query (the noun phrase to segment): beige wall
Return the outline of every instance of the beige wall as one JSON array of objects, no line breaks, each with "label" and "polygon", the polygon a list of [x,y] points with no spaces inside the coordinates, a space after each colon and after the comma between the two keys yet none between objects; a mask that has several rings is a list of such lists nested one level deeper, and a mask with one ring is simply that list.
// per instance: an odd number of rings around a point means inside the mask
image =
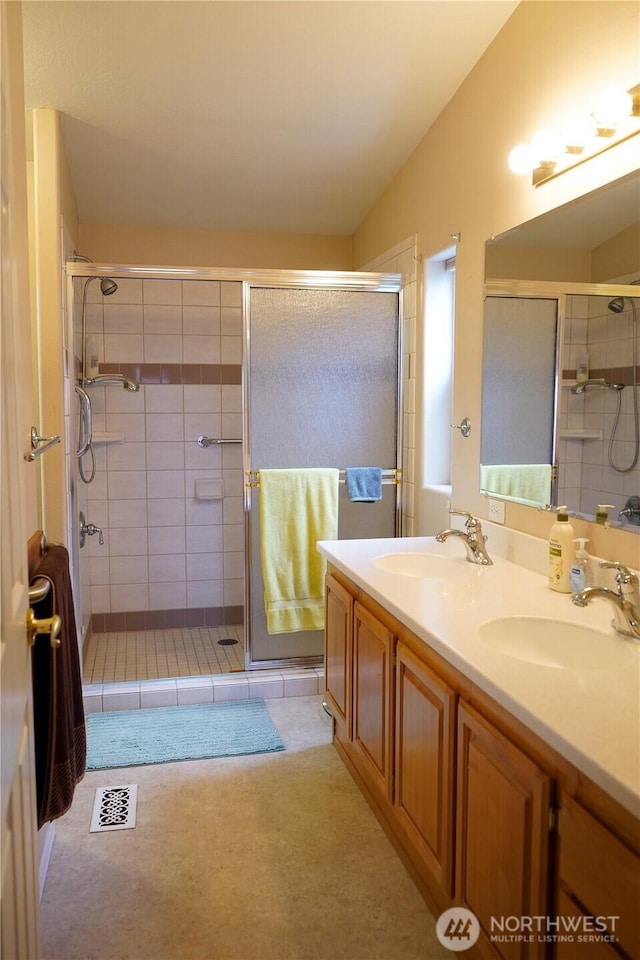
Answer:
[{"label": "beige wall", "polygon": [[[452,449],[453,502],[486,518],[488,502],[479,494],[479,466],[484,248],[485,240],[633,171],[637,166],[637,140],[629,141],[534,190],[527,177],[517,177],[508,170],[507,158],[512,146],[528,140],[537,129],[555,123],[570,111],[587,108],[600,90],[615,83],[627,89],[638,82],[638,40],[640,5],[634,2],[522,2],[354,235],[354,263],[364,263],[410,234],[418,234],[418,250],[426,260],[451,244],[451,234],[461,234],[457,249],[455,360],[452,423],[470,416],[474,429],[467,440],[454,430]],[[589,530],[592,552],[625,557],[628,563],[637,564],[637,538],[579,522],[575,526]],[[552,521],[548,515],[516,504],[507,504],[508,525],[545,537]]]},{"label": "beige wall", "polygon": [[553,281],[589,282],[591,278],[591,255],[589,251],[511,246],[494,246],[488,245],[486,249],[485,262],[485,272],[487,279],[519,279]]},{"label": "beige wall", "polygon": [[591,278],[593,282],[605,282],[609,280],[627,276],[638,271],[640,263],[640,220],[592,251],[592,274]]},{"label": "beige wall", "polygon": [[80,252],[99,263],[114,263],[144,265],[224,267],[278,269],[319,269],[352,270],[351,237],[207,230],[108,226],[82,224],[79,231]]}]

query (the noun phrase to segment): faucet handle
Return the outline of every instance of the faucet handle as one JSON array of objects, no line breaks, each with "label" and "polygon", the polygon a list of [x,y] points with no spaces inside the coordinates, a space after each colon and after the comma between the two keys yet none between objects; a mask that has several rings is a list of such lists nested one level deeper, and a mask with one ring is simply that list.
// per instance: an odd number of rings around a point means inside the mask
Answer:
[{"label": "faucet handle", "polygon": [[635,592],[640,583],[638,576],[630,570],[624,565],[616,561],[608,561],[604,560],[600,562],[600,568],[605,569],[612,569],[617,571],[615,580],[621,594],[623,586],[631,587],[631,592]]},{"label": "faucet handle", "polygon": [[481,523],[478,519],[468,512],[463,510],[453,508],[449,511],[451,515],[461,516],[465,518],[465,526],[468,532],[479,532],[481,529]]}]

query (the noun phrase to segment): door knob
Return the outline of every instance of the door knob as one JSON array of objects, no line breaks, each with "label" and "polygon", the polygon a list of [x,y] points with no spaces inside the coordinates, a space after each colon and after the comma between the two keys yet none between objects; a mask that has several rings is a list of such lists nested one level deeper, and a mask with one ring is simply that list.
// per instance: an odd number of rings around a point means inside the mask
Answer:
[{"label": "door knob", "polygon": [[36,619],[33,608],[29,608],[26,616],[27,626],[27,638],[30,646],[34,644],[36,635],[46,634],[50,634],[50,642],[52,647],[60,646],[59,634],[62,626],[60,617],[57,614],[49,618]]}]

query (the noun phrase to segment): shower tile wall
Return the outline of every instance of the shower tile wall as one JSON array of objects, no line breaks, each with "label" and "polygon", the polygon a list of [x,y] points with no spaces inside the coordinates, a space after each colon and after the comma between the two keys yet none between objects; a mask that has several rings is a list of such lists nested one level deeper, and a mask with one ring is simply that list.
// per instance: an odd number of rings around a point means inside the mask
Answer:
[{"label": "shower tile wall", "polygon": [[[570,437],[560,440],[559,455],[560,470],[558,503],[579,504],[579,511],[594,516],[599,503],[613,504],[615,509],[609,513],[615,518],[629,496],[640,495],[640,463],[629,473],[619,473],[610,466],[608,459],[609,441],[614,423],[617,401],[615,391],[592,388],[579,397],[570,393],[569,386],[575,379],[576,356],[579,348],[586,345],[589,353],[589,376],[627,384],[621,398],[621,415],[613,450],[613,461],[619,466],[627,466],[632,462],[634,453],[634,428],[632,398],[632,316],[630,306],[624,313],[616,315],[607,310],[608,297],[575,295],[567,297],[564,345],[563,379],[569,383],[562,389],[559,424],[560,434],[580,431],[597,432],[600,437],[580,439]],[[629,283],[628,278],[616,282]]]},{"label": "shower tile wall", "polygon": [[[244,554],[242,444],[201,449],[196,442],[198,435],[241,439],[242,284],[234,282],[118,279],[118,292],[102,299],[97,282],[88,286],[87,337],[96,340],[101,373],[121,372],[141,382],[140,392],[131,394],[117,385],[90,387],[93,404],[96,469],[95,481],[87,486],[88,520],[104,530],[104,546],[99,546],[97,535],[88,539],[82,553],[89,556],[93,631],[242,623]],[[196,499],[196,480],[222,479],[224,496],[217,499]]]}]

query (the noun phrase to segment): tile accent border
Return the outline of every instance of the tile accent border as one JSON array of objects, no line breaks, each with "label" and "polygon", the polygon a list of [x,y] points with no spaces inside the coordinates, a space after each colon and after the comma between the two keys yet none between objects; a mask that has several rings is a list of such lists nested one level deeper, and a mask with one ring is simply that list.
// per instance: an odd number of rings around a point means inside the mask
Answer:
[{"label": "tile accent border", "polygon": [[[604,379],[611,383],[620,383],[626,386],[633,386],[633,365],[621,367],[594,368],[589,370],[589,379]],[[576,379],[576,369],[566,369],[562,371],[562,379],[572,380]],[[640,365],[637,369],[637,377],[640,378]]]},{"label": "tile accent border", "polygon": [[237,385],[241,384],[242,364],[194,364],[172,363],[99,363],[99,374],[122,374],[142,384],[210,384]]},{"label": "tile accent border", "polygon": [[243,623],[244,611],[243,606],[187,608],[160,610],[96,613],[92,614],[90,625],[90,633],[100,633],[122,631],[138,631],[168,628],[237,626]]}]

